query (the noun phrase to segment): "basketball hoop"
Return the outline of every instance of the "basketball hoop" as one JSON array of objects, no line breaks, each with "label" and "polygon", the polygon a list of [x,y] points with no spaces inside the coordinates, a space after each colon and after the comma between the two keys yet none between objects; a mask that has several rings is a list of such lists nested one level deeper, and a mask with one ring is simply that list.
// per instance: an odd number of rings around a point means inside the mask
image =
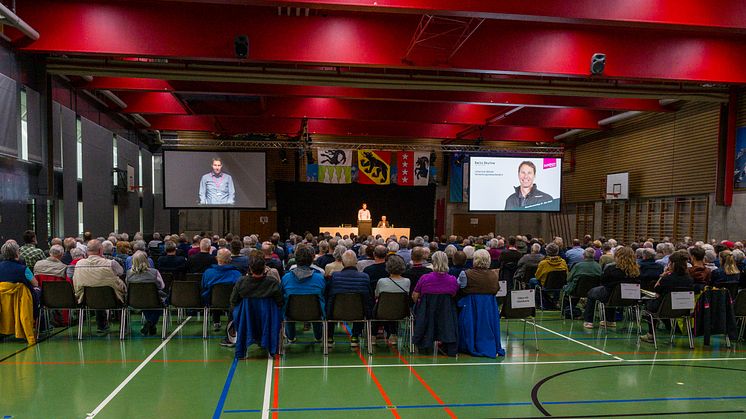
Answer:
[{"label": "basketball hoop", "polygon": [[607,192],[605,195],[605,199],[606,203],[609,203],[613,201],[618,199],[621,194],[622,193],[616,192]]}]

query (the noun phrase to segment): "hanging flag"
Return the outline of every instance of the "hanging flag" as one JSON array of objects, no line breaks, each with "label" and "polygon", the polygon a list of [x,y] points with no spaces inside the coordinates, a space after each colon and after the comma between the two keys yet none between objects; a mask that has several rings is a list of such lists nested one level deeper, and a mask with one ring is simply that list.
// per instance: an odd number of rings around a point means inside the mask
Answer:
[{"label": "hanging flag", "polygon": [[369,150],[358,150],[358,170],[359,168],[358,182],[364,184],[374,184],[385,185],[390,184],[390,166],[391,152],[387,151]]},{"label": "hanging flag", "polygon": [[351,183],[352,179],[351,173],[352,159],[352,150],[346,149],[330,149],[320,148],[318,151],[318,163],[319,167],[318,174],[318,181],[322,183],[333,183],[338,184],[347,183]]},{"label": "hanging flag", "polygon": [[316,164],[307,164],[306,167],[306,182],[317,182],[318,180],[318,165]]},{"label": "hanging flag", "polygon": [[397,153],[397,165],[398,175],[397,184],[404,186],[428,186],[430,169],[430,152],[421,152],[403,151]]}]

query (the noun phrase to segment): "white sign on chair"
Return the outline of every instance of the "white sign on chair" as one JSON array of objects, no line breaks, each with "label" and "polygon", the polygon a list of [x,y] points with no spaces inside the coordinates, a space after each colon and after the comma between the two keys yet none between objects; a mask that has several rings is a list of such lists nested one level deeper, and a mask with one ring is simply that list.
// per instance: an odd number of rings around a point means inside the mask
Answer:
[{"label": "white sign on chair", "polygon": [[511,308],[515,309],[520,308],[535,308],[535,289],[530,289],[528,290],[516,290],[511,292]]},{"label": "white sign on chair", "polygon": [[508,289],[507,286],[507,281],[499,281],[499,289],[496,295],[498,297],[505,297],[507,294]]},{"label": "white sign on chair", "polygon": [[681,291],[679,292],[671,292],[671,302],[673,310],[684,309],[692,310],[695,308],[694,293],[693,291]]},{"label": "white sign on chair", "polygon": [[620,284],[621,288],[621,299],[633,299],[637,300],[641,299],[640,284],[624,283]]}]

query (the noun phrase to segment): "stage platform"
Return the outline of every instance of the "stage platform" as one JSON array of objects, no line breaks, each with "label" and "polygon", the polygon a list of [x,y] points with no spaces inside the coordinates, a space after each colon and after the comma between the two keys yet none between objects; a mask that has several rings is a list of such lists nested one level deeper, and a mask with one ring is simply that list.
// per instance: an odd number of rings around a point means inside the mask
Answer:
[{"label": "stage platform", "polygon": [[[396,227],[394,228],[373,228],[371,233],[375,236],[380,235],[385,238],[394,235],[397,237],[405,236],[409,238],[410,236],[410,228],[402,228]],[[353,234],[358,235],[358,227],[320,227],[318,232],[323,233],[329,232],[332,236],[338,233],[343,236]]]}]

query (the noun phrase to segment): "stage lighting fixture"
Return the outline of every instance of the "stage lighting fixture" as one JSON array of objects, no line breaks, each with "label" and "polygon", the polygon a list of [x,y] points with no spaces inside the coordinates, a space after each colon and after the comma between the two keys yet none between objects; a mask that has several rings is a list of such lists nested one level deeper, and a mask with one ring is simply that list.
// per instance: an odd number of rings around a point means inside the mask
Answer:
[{"label": "stage lighting fixture", "polygon": [[598,75],[602,74],[605,68],[606,60],[606,55],[603,53],[595,53],[592,57],[590,71],[592,75]]},{"label": "stage lighting fixture", "polygon": [[281,163],[287,163],[288,159],[287,158],[287,154],[285,149],[282,149],[279,151],[279,155]]},{"label": "stage lighting fixture", "polygon": [[247,58],[249,51],[249,39],[247,35],[237,35],[234,40],[234,45],[235,53],[238,58]]},{"label": "stage lighting fixture", "polygon": [[309,149],[306,153],[307,163],[310,164],[314,164],[315,161],[313,157],[313,152],[310,150]]}]

